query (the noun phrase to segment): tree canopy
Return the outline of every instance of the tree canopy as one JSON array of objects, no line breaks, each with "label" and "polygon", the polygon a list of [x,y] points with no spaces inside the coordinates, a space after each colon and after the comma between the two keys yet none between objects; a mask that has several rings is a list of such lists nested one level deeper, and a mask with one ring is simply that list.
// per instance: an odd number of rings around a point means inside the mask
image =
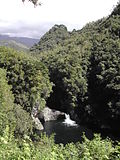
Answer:
[{"label": "tree canopy", "polygon": [[14,102],[17,104],[21,105],[25,110],[30,111],[37,102],[39,102],[39,107],[42,108],[45,106],[45,100],[49,95],[49,94],[51,91],[52,86],[49,80],[48,71],[46,67],[41,62],[36,59],[31,57],[26,54],[18,52],[14,50],[5,48],[6,47],[0,47],[0,68],[3,68],[7,70],[7,74],[8,82],[12,87],[12,91],[14,95],[15,99]]}]

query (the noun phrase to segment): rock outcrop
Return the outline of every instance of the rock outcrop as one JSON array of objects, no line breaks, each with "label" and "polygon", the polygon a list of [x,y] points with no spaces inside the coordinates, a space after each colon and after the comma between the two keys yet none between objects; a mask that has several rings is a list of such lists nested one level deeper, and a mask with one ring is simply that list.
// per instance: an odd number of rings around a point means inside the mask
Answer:
[{"label": "rock outcrop", "polygon": [[58,111],[53,109],[51,109],[47,107],[46,107],[39,113],[38,118],[39,118],[41,122],[51,121],[52,120],[65,119],[65,113],[63,112]]},{"label": "rock outcrop", "polygon": [[32,116],[32,118],[35,124],[35,128],[38,130],[43,130],[44,128],[42,124],[38,118],[39,117],[36,117]]},{"label": "rock outcrop", "polygon": [[44,128],[41,122],[38,117],[38,111],[39,103],[35,103],[37,104],[33,107],[31,114],[31,118],[32,116],[33,121],[35,124],[35,128],[38,130],[43,130]]}]

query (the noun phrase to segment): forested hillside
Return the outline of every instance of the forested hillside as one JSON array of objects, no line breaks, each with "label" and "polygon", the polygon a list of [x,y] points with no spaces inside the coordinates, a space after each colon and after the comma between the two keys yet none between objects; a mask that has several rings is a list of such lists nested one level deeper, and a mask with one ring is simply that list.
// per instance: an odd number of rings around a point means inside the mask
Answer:
[{"label": "forested hillside", "polygon": [[41,39],[38,43],[39,44],[35,44],[30,50],[35,52],[36,51],[46,51],[54,49],[54,48],[60,46],[58,45],[62,45],[64,44],[64,40],[68,38],[69,36],[70,38],[70,34],[67,30],[67,27],[63,25],[56,25],[52,27]]},{"label": "forested hillside", "polygon": [[118,123],[120,122],[120,61],[120,19],[119,10],[120,6],[118,5],[111,14],[111,15],[105,18],[101,19],[96,22],[88,23],[83,29],[76,31],[68,32],[65,26],[61,25],[56,25],[40,39],[39,43],[31,48],[32,55],[39,57],[40,60],[43,61],[49,70],[50,74],[50,80],[55,84],[53,88],[53,92],[50,97],[47,101],[47,106],[70,113],[74,120],[75,117],[80,121],[91,123],[100,127],[104,125],[108,126],[110,128],[120,131],[118,127]]},{"label": "forested hillside", "polygon": [[5,47],[0,47],[0,159],[3,160],[70,160],[120,160],[120,142],[113,142],[109,139],[103,139],[97,134],[92,140],[88,140],[83,133],[83,143],[69,143],[64,146],[63,144],[55,144],[54,139],[54,135],[48,138],[44,133],[39,136],[36,131],[35,123],[33,119],[38,118],[39,112],[46,106],[68,113],[69,113],[72,119],[77,121],[80,125],[84,123],[85,125],[93,128],[106,129],[110,132],[120,134],[120,130],[119,126],[120,122],[120,4],[119,2],[110,15],[95,22],[89,23],[80,30],[74,30],[69,33],[64,25],[55,25],[41,38],[39,42],[30,48],[30,53],[19,52],[13,49],[9,49]]}]

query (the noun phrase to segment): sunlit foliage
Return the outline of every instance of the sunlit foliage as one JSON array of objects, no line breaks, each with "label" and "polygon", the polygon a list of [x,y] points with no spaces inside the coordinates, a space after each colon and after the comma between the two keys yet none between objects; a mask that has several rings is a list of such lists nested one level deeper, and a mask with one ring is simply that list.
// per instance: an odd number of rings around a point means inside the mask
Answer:
[{"label": "sunlit foliage", "polygon": [[39,61],[33,58],[22,53],[17,52],[11,49],[6,49],[8,48],[1,47],[0,50],[0,67],[6,69],[7,71],[8,84],[12,85],[12,91],[14,95],[16,104],[20,104],[25,110],[30,111],[35,104],[39,102],[39,109],[43,108],[45,105],[45,99],[48,97],[52,87],[50,82],[49,81],[48,71],[47,70],[45,66]]}]

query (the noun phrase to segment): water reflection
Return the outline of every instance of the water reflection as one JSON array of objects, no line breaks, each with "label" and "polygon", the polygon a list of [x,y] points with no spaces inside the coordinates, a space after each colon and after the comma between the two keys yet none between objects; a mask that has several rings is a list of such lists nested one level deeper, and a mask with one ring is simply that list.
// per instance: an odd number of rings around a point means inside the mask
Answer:
[{"label": "water reflection", "polygon": [[86,136],[86,137],[90,139],[92,139],[93,135],[92,131],[91,130],[86,128],[87,127],[76,125],[78,126],[68,126],[63,123],[63,121],[48,121],[50,122],[45,122],[44,127],[44,131],[45,131],[47,135],[52,135],[50,134],[55,133],[55,143],[61,143],[65,144],[67,143],[74,142],[74,143],[79,141],[81,142],[82,140],[82,136],[84,131]]}]

